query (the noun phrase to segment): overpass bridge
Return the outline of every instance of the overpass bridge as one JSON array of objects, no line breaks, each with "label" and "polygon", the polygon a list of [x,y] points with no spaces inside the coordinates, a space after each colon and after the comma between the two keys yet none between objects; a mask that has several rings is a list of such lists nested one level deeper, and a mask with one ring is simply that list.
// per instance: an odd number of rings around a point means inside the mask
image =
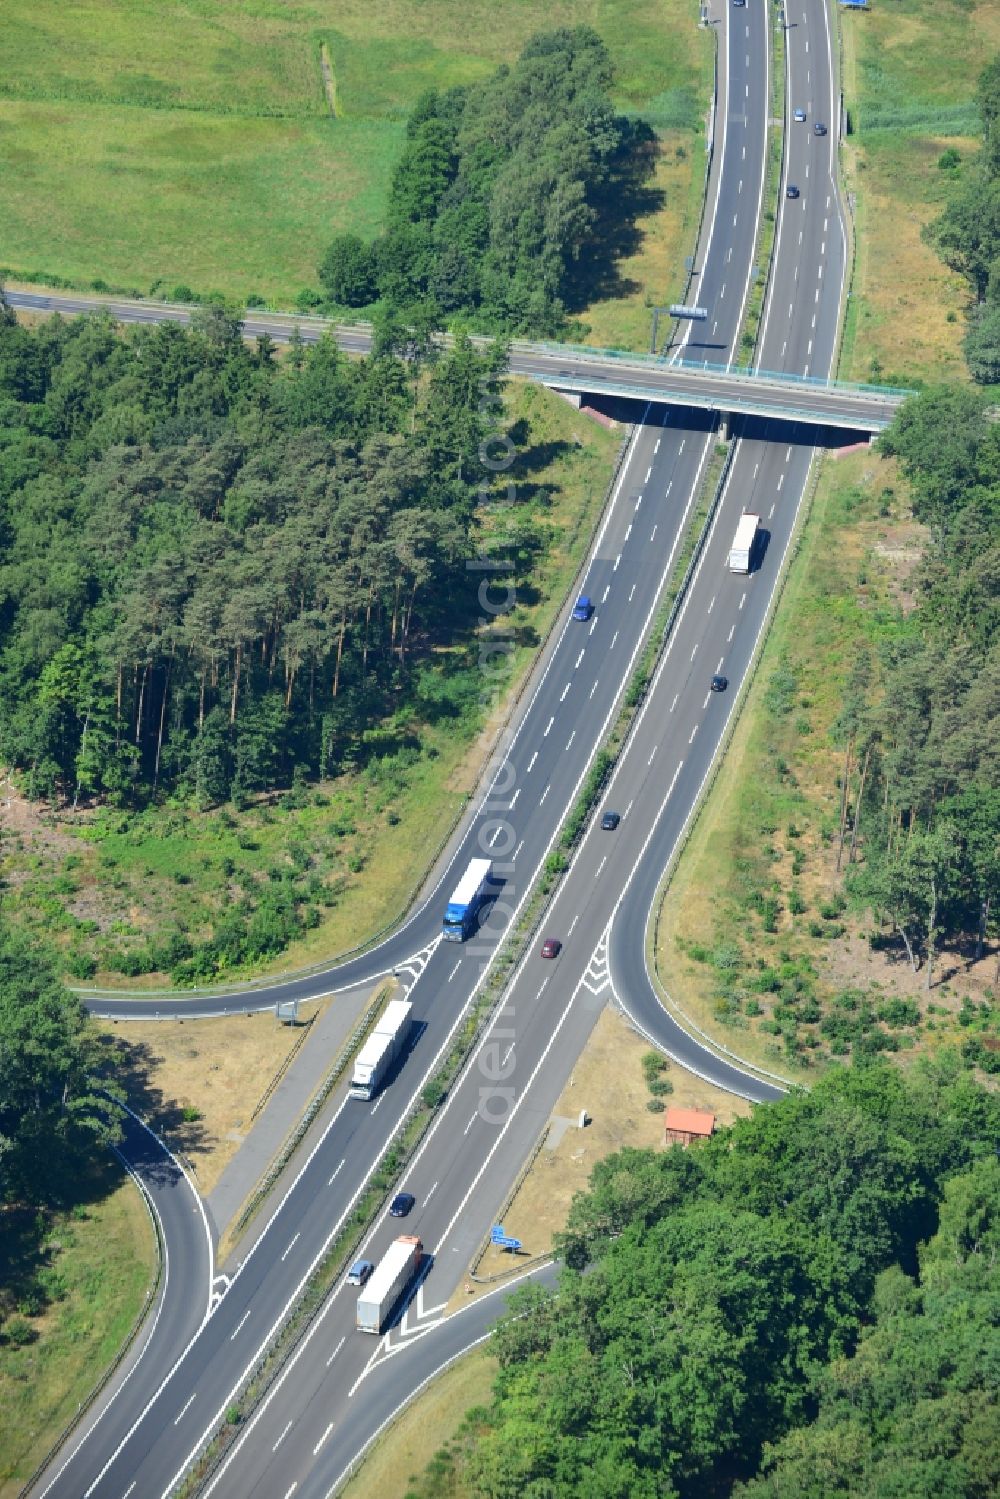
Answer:
[{"label": "overpass bridge", "polygon": [[877,434],[887,428],[904,400],[914,393],[904,389],[847,383],[817,377],[782,374],[692,360],[667,361],[661,357],[559,345],[517,344],[512,347],[511,370],[561,391],[583,396],[596,394],[690,406],[720,413],[726,419],[736,416],[778,419]]},{"label": "overpass bridge", "polygon": [[[719,413],[725,421],[737,416],[773,419],[877,434],[886,428],[910,391],[726,366],[688,359],[669,362],[663,357],[572,345],[514,341],[511,346],[511,372],[571,395],[614,397],[692,407]],[[103,310],[121,322],[189,322],[195,307],[144,300],[8,289],[5,297],[12,307],[30,312],[71,315]],[[346,352],[363,356],[371,347],[370,324],[346,325],[315,317],[249,310],[242,323],[245,338],[268,336],[278,343],[286,343],[297,326],[304,342],[315,342],[329,333]]]}]

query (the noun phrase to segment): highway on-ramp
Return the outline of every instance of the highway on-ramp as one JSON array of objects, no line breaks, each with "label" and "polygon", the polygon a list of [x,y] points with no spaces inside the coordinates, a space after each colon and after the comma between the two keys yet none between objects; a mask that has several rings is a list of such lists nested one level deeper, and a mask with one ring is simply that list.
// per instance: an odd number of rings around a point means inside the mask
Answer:
[{"label": "highway on-ramp", "polygon": [[[234,1448],[217,1484],[221,1494],[325,1493],[346,1450],[327,1430],[354,1432],[352,1403],[372,1379],[412,1387],[445,1303],[563,1084],[613,983],[627,1007],[645,1000],[640,975],[618,963],[617,928],[626,914],[646,916],[649,895],[708,770],[765,620],[808,467],[809,448],[742,442],[716,526],[652,693],[609,793],[622,801],[623,822],[616,834],[588,833],[545,921],[567,944],[556,963],[545,964],[533,949],[520,966],[495,1027],[447,1101],[404,1183],[419,1196],[413,1223],[435,1260],[406,1325],[384,1342],[353,1335],[351,1297],[338,1288],[282,1382]],[[210,1431],[324,1251],[468,1007],[492,953],[550,847],[617,706],[653,614],[713,439],[704,429],[652,414],[635,438],[588,567],[585,587],[598,605],[592,621],[565,623],[448,869],[433,895],[383,948],[333,972],[292,981],[300,995],[322,992],[405,962],[422,1034],[397,1079],[372,1105],[341,1099],[321,1140],[289,1186],[214,1312],[175,1368],[161,1357],[153,1376],[137,1372],[49,1490],[75,1497],[165,1494]],[[756,0],[734,11],[717,159],[698,294],[716,310],[714,340],[730,351],[739,337],[760,209],[767,106],[766,5]],[[504,908],[488,917],[486,932],[461,948],[437,942],[443,896],[468,857],[485,852],[507,867]],[[716,569],[730,519],[743,508],[741,485],[774,483],[771,538],[759,572],[742,581]],[[704,1050],[670,1023],[659,1005],[642,1022],[659,1043],[703,1074],[752,1098],[772,1097],[775,1089]],[[764,340],[774,336],[778,290],[811,251],[817,206],[805,199],[801,245],[783,217]],[[719,629],[728,652],[729,697],[707,695]],[[835,329],[840,289],[828,271],[829,294],[815,300],[824,330]],[[824,12],[814,0],[803,25],[820,51]],[[371,1237],[376,1257],[395,1230],[382,1222]],[[784,339],[790,369],[799,350]]]}]

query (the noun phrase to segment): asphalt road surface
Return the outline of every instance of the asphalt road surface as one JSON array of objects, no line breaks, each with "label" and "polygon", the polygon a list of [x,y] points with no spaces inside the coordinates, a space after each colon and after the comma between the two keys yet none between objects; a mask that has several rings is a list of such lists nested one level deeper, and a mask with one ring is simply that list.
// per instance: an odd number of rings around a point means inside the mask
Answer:
[{"label": "asphalt road surface", "polygon": [[[366,1251],[375,1259],[400,1228],[421,1234],[433,1264],[402,1323],[383,1340],[353,1333],[353,1293],[338,1287],[281,1382],[234,1446],[215,1491],[235,1495],[325,1494],[367,1435],[360,1405],[391,1409],[438,1363],[441,1313],[560,1091],[612,989],[658,1045],[702,1075],[751,1098],[775,1097],[776,1088],[698,1046],[661,1008],[645,968],[643,937],[656,884],[708,773],[765,622],[811,459],[813,432],[750,430],[741,438],[717,521],[647,703],[607,795],[624,819],[615,833],[588,832],[545,920],[566,945],[555,963],[538,958],[536,945],[519,966],[501,1013],[441,1111],[402,1185],[416,1194],[417,1208],[405,1224],[379,1222]],[[115,1401],[44,1492],[75,1496],[165,1495],[212,1429],[338,1229],[477,992],[496,946],[551,845],[617,705],[653,614],[714,438],[703,425],[652,409],[633,443],[582,584],[598,606],[591,622],[566,621],[453,859],[433,894],[383,947],[333,971],[257,993],[262,1002],[322,992],[403,964],[421,1031],[398,1076],[372,1104],[341,1098],[324,1135],[280,1201],[212,1314],[175,1365],[156,1337]],[[715,360],[728,357],[738,335],[750,277],[761,196],[768,91],[764,27],[772,21],[763,0],[719,14],[729,45],[704,246],[699,255],[698,301],[711,308]],[[783,203],[760,359],[793,370],[828,369],[835,341],[844,260],[842,228],[830,172],[836,136],[813,138],[810,125],[789,128],[788,161],[803,189],[801,200]],[[445,897],[468,858],[482,852],[505,865],[505,889],[479,936],[461,947],[436,940]],[[792,108],[806,89],[833,126],[829,38],[821,0],[811,0],[787,34]],[[758,566],[748,578],[729,575],[724,557],[742,509],[759,509],[770,536]],[[729,694],[710,695],[707,683],[720,664],[730,680]]]}]

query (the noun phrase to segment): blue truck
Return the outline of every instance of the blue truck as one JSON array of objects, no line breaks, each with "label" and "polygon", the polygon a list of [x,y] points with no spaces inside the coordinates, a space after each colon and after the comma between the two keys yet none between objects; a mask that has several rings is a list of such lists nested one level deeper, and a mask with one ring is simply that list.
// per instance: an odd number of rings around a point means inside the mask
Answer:
[{"label": "blue truck", "polygon": [[460,942],[466,940],[474,928],[479,911],[490,892],[492,865],[490,859],[472,859],[448,903],[444,917],[442,931],[444,940]]}]

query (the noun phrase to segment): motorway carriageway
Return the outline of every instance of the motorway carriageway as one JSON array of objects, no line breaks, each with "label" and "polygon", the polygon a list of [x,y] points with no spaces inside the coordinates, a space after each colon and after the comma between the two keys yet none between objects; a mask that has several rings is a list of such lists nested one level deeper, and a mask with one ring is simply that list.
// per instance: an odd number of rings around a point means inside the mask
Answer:
[{"label": "motorway carriageway", "polygon": [[[622,827],[599,855],[588,835],[545,923],[554,933],[566,910],[564,956],[544,969],[532,952],[521,966],[501,1021],[514,1029],[499,1058],[512,1072],[515,1105],[500,1126],[480,1106],[481,1073],[472,1066],[452,1095],[404,1186],[415,1190],[416,1173],[429,1173],[411,1223],[437,1254],[416,1321],[430,1329],[480,1237],[608,994],[608,940],[589,950],[615,910],[643,913],[637,885],[662,857],[668,810],[691,808],[681,776],[704,775],[735,697],[707,699],[707,681],[716,664],[704,638],[714,613],[730,653],[727,670],[735,689],[752,653],[808,466],[809,452],[790,443],[763,453],[785,452],[785,479],[768,469],[759,479],[785,494],[761,571],[748,580],[717,576],[713,550],[728,546],[728,520],[718,524],[664,665],[608,798],[633,791]],[[412,997],[425,1029],[397,1084],[370,1106],[342,1102],[322,1141],[254,1245],[215,1312],[172,1375],[165,1360],[131,1382],[48,1491],[75,1495],[165,1492],[189,1455],[219,1420],[233,1390],[323,1250],[455,1027],[480,981],[484,957],[429,940],[416,952],[415,934],[437,930],[441,901],[436,898],[406,924],[400,956],[414,958]],[[712,441],[710,434],[670,423],[639,431],[594,552],[585,586],[599,607],[587,626],[567,621],[504,762],[514,770],[479,811],[445,884],[472,853],[502,840],[516,906],[573,799],[604,725],[610,721],[638,650]],[[329,1345],[330,1323],[350,1325],[349,1298],[338,1291],[315,1329],[324,1336],[322,1364],[315,1334],[300,1350],[294,1374],[296,1416],[288,1413],[289,1387],[283,1385],[239,1443],[218,1492],[275,1494],[286,1479],[319,1492],[347,1451],[365,1436],[354,1405],[323,1442],[328,1418],[309,1446],[305,1430],[289,1436],[303,1409],[322,1415],[364,1376],[368,1347],[343,1331]],[[749,267],[760,200],[759,179],[730,175],[733,153],[751,141],[751,160],[762,160],[767,73],[762,61],[763,0],[733,18],[748,27],[746,63],[729,73],[730,102],[714,226],[735,207],[736,224],[704,262],[699,297],[724,307],[735,242]],[[772,1096],[773,1090],[701,1052],[694,1068],[753,1097]],[[721,514],[742,510],[737,480],[749,483],[750,443],[743,443]],[[760,101],[750,113],[732,110],[733,92],[754,82]],[[727,343],[738,329],[749,269],[739,298],[730,292]],[[373,1241],[376,1253],[399,1226],[380,1225]],[[324,991],[345,982],[343,970],[322,979]],[[649,780],[656,801],[643,794],[635,817],[636,798]],[[375,1369],[390,1361],[379,1339]],[[680,1032],[670,1049],[695,1048]],[[650,748],[642,738],[652,724],[659,736]],[[687,629],[694,640],[682,671]]]}]

